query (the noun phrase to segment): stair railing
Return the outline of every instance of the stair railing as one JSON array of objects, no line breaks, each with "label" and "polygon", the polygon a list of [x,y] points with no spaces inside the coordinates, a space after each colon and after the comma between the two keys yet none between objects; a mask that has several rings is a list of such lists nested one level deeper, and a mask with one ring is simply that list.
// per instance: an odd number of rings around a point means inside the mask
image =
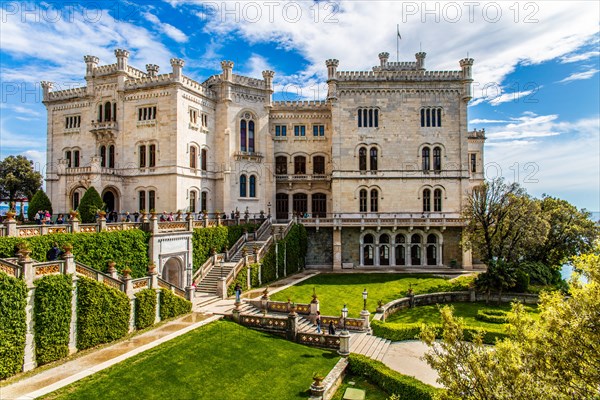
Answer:
[{"label": "stair railing", "polygon": [[261,225],[254,233],[255,233],[254,238],[256,240],[261,237],[261,235],[270,229],[271,225],[271,223],[269,219],[265,219],[263,223]]}]

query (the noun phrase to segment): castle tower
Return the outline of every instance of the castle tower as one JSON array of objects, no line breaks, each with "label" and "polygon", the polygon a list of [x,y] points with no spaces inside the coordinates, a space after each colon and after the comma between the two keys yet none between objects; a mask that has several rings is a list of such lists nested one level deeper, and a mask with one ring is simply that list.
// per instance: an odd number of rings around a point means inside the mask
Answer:
[{"label": "castle tower", "polygon": [[117,70],[120,71],[126,72],[127,71],[128,63],[128,58],[130,54],[128,50],[120,49],[116,49],[114,53],[117,58]]},{"label": "castle tower", "polygon": [[185,65],[185,61],[183,59],[177,58],[173,58],[169,61],[172,67],[173,80],[177,81],[181,80],[183,66]]},{"label": "castle tower", "polygon": [[382,69],[387,65],[389,58],[389,53],[387,52],[381,52],[383,53],[379,53],[380,66]]},{"label": "castle tower", "polygon": [[93,78],[94,74],[99,62],[99,58],[95,56],[89,55],[84,56],[84,60],[86,64],[86,73],[85,77],[87,84],[86,82],[87,91],[86,89],[88,95],[93,95],[94,91],[94,85]]},{"label": "castle tower", "polygon": [[414,55],[416,56],[417,68],[419,70],[425,70],[425,63],[426,53],[424,52],[419,52]]},{"label": "castle tower", "polygon": [[465,58],[460,60],[460,64],[462,71],[464,87],[463,91],[463,95],[462,100],[468,102],[472,97],[472,90],[471,83],[473,82],[472,75],[472,68],[474,61],[472,58]]},{"label": "castle tower", "polygon": [[146,64],[146,68],[148,76],[151,77],[155,77],[158,75],[159,67],[158,65],[152,64]]},{"label": "castle tower", "polygon": [[43,101],[47,101],[50,93],[53,86],[53,82],[45,81],[41,81],[41,85],[43,90]]},{"label": "castle tower", "polygon": [[271,105],[272,101],[273,85],[273,78],[275,74],[275,72],[271,70],[266,70],[261,73],[265,82],[265,89],[270,92],[269,93],[267,97],[266,95],[266,105]]},{"label": "castle tower", "polygon": [[337,68],[340,62],[336,59],[326,59],[326,65],[328,69],[328,78],[327,82],[328,86],[328,94],[327,96],[328,100],[337,98]]},{"label": "castle tower", "polygon": [[234,64],[232,61],[229,61],[225,60],[221,62],[222,70],[222,77],[223,81],[232,82],[232,71]]}]

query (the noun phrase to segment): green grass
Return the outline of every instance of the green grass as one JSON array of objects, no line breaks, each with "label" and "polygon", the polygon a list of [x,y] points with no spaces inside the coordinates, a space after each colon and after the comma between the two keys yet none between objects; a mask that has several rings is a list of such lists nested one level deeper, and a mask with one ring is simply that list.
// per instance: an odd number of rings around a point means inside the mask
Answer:
[{"label": "green grass", "polygon": [[[351,388],[362,389],[366,391],[366,399],[373,400],[386,400],[390,397],[387,393],[377,386],[373,384],[368,381],[364,377],[353,375],[352,373],[348,373],[344,378],[342,383],[334,395],[330,400],[342,400],[345,392],[346,388]],[[353,386],[350,382],[354,382]]]},{"label": "green grass", "polygon": [[326,375],[339,359],[338,354],[293,343],[283,339],[242,327],[232,322],[219,321],[197,329],[48,395],[47,399],[229,399],[300,399],[309,397],[309,389],[314,371]]},{"label": "green grass", "polygon": [[[483,302],[476,302],[474,303],[452,303],[451,305],[454,309],[454,315],[458,317],[462,317],[466,326],[494,330],[503,329],[505,324],[498,324],[483,322],[475,319],[478,309],[488,309],[510,311],[512,306],[508,304],[495,305],[497,304],[486,304]],[[414,308],[402,310],[397,312],[386,319],[386,323],[397,323],[401,324],[416,323],[426,323],[441,324],[442,322],[438,305],[428,305],[424,306],[418,306]],[[536,306],[528,305],[525,308],[529,315],[535,318],[539,316],[539,311]]]},{"label": "green grass", "polygon": [[385,303],[406,296],[410,284],[415,294],[419,294],[455,290],[467,290],[467,279],[461,278],[452,281],[424,274],[396,274],[372,273],[370,274],[319,274],[271,296],[271,300],[282,301],[287,301],[288,298],[297,303],[309,303],[312,299],[313,288],[315,288],[320,304],[320,310],[323,315],[336,316],[341,315],[341,310],[344,304],[349,308],[349,317],[358,317],[363,307],[362,291],[366,288],[368,292],[367,308],[372,314],[376,311],[378,299],[382,299]]}]

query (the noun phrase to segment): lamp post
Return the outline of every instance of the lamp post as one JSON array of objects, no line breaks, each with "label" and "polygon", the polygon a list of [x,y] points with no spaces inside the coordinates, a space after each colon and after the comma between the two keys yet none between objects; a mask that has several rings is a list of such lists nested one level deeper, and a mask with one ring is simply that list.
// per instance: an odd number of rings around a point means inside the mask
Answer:
[{"label": "lamp post", "polygon": [[363,309],[360,313],[360,315],[364,322],[363,323],[363,330],[367,332],[368,333],[370,333],[370,313],[367,308],[367,304],[368,292],[366,287],[362,293],[363,301]]},{"label": "lamp post", "polygon": [[348,314],[348,309],[345,303],[341,311],[343,320],[343,329],[339,337],[340,339],[340,347],[337,353],[345,357],[350,354],[350,335],[346,328],[346,321]]},{"label": "lamp post", "polygon": [[267,205],[268,209],[267,217],[270,221],[271,217],[271,202],[269,201]]},{"label": "lamp post", "polygon": [[346,321],[348,313],[348,309],[346,304],[345,303],[341,311],[343,320],[343,329],[342,334],[348,334],[348,332],[346,328]]},{"label": "lamp post", "polygon": [[362,293],[363,299],[363,310],[367,310],[367,303],[368,293],[366,287]]}]

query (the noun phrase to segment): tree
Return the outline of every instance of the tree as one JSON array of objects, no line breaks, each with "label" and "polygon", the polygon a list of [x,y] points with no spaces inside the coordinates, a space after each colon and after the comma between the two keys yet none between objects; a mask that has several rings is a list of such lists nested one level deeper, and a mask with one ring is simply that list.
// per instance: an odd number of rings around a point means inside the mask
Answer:
[{"label": "tree", "polygon": [[33,197],[29,203],[28,208],[28,218],[31,222],[35,219],[35,215],[38,211],[43,210],[48,210],[51,215],[53,211],[52,209],[52,205],[50,200],[43,190],[38,190]]},{"label": "tree", "polygon": [[494,260],[489,263],[487,271],[477,276],[475,283],[477,289],[487,294],[486,303],[489,299],[490,293],[495,290],[499,291],[498,301],[500,302],[502,292],[511,288],[514,287],[517,281],[517,269],[513,264],[500,260]]},{"label": "tree", "polygon": [[95,222],[95,218],[96,214],[99,210],[103,210],[104,204],[99,194],[95,188],[92,185],[85,193],[80,202],[78,209],[83,223],[91,223]]},{"label": "tree", "polygon": [[564,200],[543,195],[542,199],[536,200],[540,205],[541,213],[548,223],[549,229],[546,239],[538,246],[531,248],[526,258],[530,261],[540,262],[550,267],[559,268],[573,256],[586,253],[592,249],[594,241],[598,236],[600,232],[598,225],[591,218],[591,214],[584,210],[578,210],[575,206]]},{"label": "tree", "polygon": [[549,228],[547,222],[542,217],[539,203],[529,197],[524,190],[517,183],[507,184],[500,178],[475,187],[467,199],[467,203],[463,211],[463,216],[466,220],[467,224],[463,232],[463,245],[474,250],[484,263],[488,264],[493,260],[501,260],[511,263],[521,260],[530,248],[540,245],[545,239]]},{"label": "tree", "polygon": [[583,285],[577,274],[571,281],[571,295],[568,299],[556,291],[543,293],[540,297],[540,318],[534,320],[525,313],[522,304],[514,304],[509,318],[508,331],[509,337],[499,342],[492,348],[483,344],[480,335],[471,343],[464,341],[462,320],[454,317],[449,306],[442,308],[443,329],[442,340],[436,343],[434,327],[424,327],[420,337],[432,349],[425,356],[426,361],[440,374],[438,381],[448,389],[440,397],[444,399],[522,399],[526,400],[553,399],[557,400],[578,399],[600,399],[600,306],[600,246],[597,242],[594,252],[576,258],[574,264],[589,281]]},{"label": "tree", "polygon": [[0,196],[8,199],[11,203],[15,201],[19,198],[24,198],[31,199],[36,191],[41,188],[43,178],[39,172],[33,170],[33,162],[21,155],[16,156],[9,156],[0,162]]}]

